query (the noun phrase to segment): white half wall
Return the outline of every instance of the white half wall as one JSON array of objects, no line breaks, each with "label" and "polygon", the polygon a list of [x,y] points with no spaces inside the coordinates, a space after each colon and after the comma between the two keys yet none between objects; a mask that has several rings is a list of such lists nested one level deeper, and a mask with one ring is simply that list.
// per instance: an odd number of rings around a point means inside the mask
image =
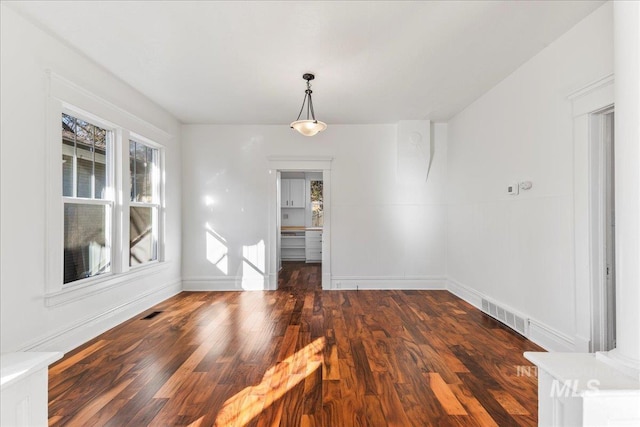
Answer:
[{"label": "white half wall", "polygon": [[[452,281],[528,316],[535,334],[531,338],[550,349],[573,351],[576,332],[575,316],[574,223],[572,105],[568,95],[592,82],[613,72],[612,4],[607,2],[451,120],[449,124],[448,177],[448,222],[447,243],[448,275]],[[534,186],[515,195],[507,195],[507,185],[530,180]]]},{"label": "white half wall", "polygon": [[[180,226],[181,168],[179,138],[180,127],[177,120],[105,70],[24,19],[3,3],[1,7],[1,145],[1,272],[1,347],[3,352],[34,350],[51,350],[68,351],[181,290],[181,230]],[[123,274],[98,292],[87,291],[80,299],[63,296],[56,302],[45,305],[46,254],[47,250],[46,214],[47,210],[46,136],[47,75],[45,70],[50,70],[100,99],[150,125],[169,135],[164,143],[166,156],[166,211],[166,262],[160,267]]]},{"label": "white half wall", "polygon": [[396,181],[397,149],[397,125],[333,125],[325,131],[311,138],[302,136],[285,126],[244,126],[184,125],[181,132],[183,144],[183,282],[185,289],[249,289],[270,274],[264,246],[268,248],[269,156],[332,156],[331,177],[331,277],[337,277],[345,287],[359,288],[444,287],[446,274],[445,246],[446,210],[445,205],[446,125],[432,124],[433,161],[428,181],[419,183],[402,184]]}]

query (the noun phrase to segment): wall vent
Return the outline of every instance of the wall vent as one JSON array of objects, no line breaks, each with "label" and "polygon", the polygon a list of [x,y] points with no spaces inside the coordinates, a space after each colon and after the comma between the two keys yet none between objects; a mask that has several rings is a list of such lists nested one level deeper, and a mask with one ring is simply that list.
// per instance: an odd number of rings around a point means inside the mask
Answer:
[{"label": "wall vent", "polygon": [[527,336],[527,327],[528,323],[525,318],[506,309],[486,299],[482,298],[481,303],[482,311],[504,324],[525,337]]}]

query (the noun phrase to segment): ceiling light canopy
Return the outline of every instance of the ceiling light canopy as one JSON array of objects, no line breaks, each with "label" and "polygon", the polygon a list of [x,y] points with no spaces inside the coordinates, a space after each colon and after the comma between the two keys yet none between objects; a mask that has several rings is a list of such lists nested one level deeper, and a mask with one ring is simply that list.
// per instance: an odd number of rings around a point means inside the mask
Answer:
[{"label": "ceiling light canopy", "polygon": [[[305,91],[305,96],[300,111],[296,120],[290,124],[290,127],[296,130],[304,136],[313,136],[327,128],[326,123],[316,120],[312,100],[312,92],[310,83],[315,77],[313,74],[305,73],[302,78],[307,81],[307,88]],[[306,119],[300,120],[301,115],[305,108],[306,103]]]}]

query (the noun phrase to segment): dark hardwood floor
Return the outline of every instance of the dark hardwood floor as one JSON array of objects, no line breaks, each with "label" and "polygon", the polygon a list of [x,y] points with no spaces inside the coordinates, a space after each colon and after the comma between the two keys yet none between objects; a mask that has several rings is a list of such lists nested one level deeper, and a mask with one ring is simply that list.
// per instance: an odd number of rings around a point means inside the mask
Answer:
[{"label": "dark hardwood floor", "polygon": [[[539,347],[506,328],[463,301],[445,291],[321,291],[319,264],[289,263],[281,274],[278,292],[184,292],[105,333],[65,356],[49,370],[49,425],[169,426],[178,425],[207,426],[400,426],[537,425],[537,378],[519,375],[518,366],[531,366],[522,356],[522,351],[542,351]],[[156,310],[161,312],[150,319],[142,319]]]}]

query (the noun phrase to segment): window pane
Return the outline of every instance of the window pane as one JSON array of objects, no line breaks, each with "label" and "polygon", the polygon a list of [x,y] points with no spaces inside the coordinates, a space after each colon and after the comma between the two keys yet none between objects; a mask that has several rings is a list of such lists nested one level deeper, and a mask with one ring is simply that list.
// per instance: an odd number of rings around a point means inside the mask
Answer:
[{"label": "window pane", "polygon": [[141,264],[157,259],[157,244],[154,229],[154,219],[156,208],[150,207],[130,207],[130,266]]},{"label": "window pane", "polygon": [[98,127],[94,127],[95,131],[94,139],[95,163],[94,167],[95,183],[95,198],[100,199],[105,199],[106,197],[107,180],[106,153],[107,131]]},{"label": "window pane", "polygon": [[89,160],[84,159],[79,157],[77,160],[77,197],[88,198],[92,198],[91,190],[92,184],[93,166],[93,162]]},{"label": "window pane", "polygon": [[107,185],[106,178],[107,180],[106,173],[106,164],[98,162],[96,162],[94,166],[95,168],[95,199],[106,199],[106,191]]},{"label": "window pane", "polygon": [[69,155],[63,154],[63,165],[62,163],[63,171],[63,196],[68,197],[73,197],[73,156]]},{"label": "window pane", "polygon": [[67,197],[77,197],[102,199],[106,198],[107,180],[107,148],[109,135],[108,131],[85,121],[66,114],[62,114],[62,129],[63,177],[63,195]]},{"label": "window pane", "polygon": [[64,204],[64,284],[85,278],[108,272],[110,271],[110,249],[107,245],[106,230],[108,207],[97,205]]},{"label": "window pane", "polygon": [[147,146],[138,142],[130,141],[130,174],[132,179],[131,184],[131,189],[132,201],[144,203],[155,203],[155,194],[156,182],[154,182],[154,172],[158,159],[158,150]]},{"label": "window pane", "polygon": [[312,226],[317,227],[323,227],[323,181],[311,181],[311,196],[312,218]]}]

